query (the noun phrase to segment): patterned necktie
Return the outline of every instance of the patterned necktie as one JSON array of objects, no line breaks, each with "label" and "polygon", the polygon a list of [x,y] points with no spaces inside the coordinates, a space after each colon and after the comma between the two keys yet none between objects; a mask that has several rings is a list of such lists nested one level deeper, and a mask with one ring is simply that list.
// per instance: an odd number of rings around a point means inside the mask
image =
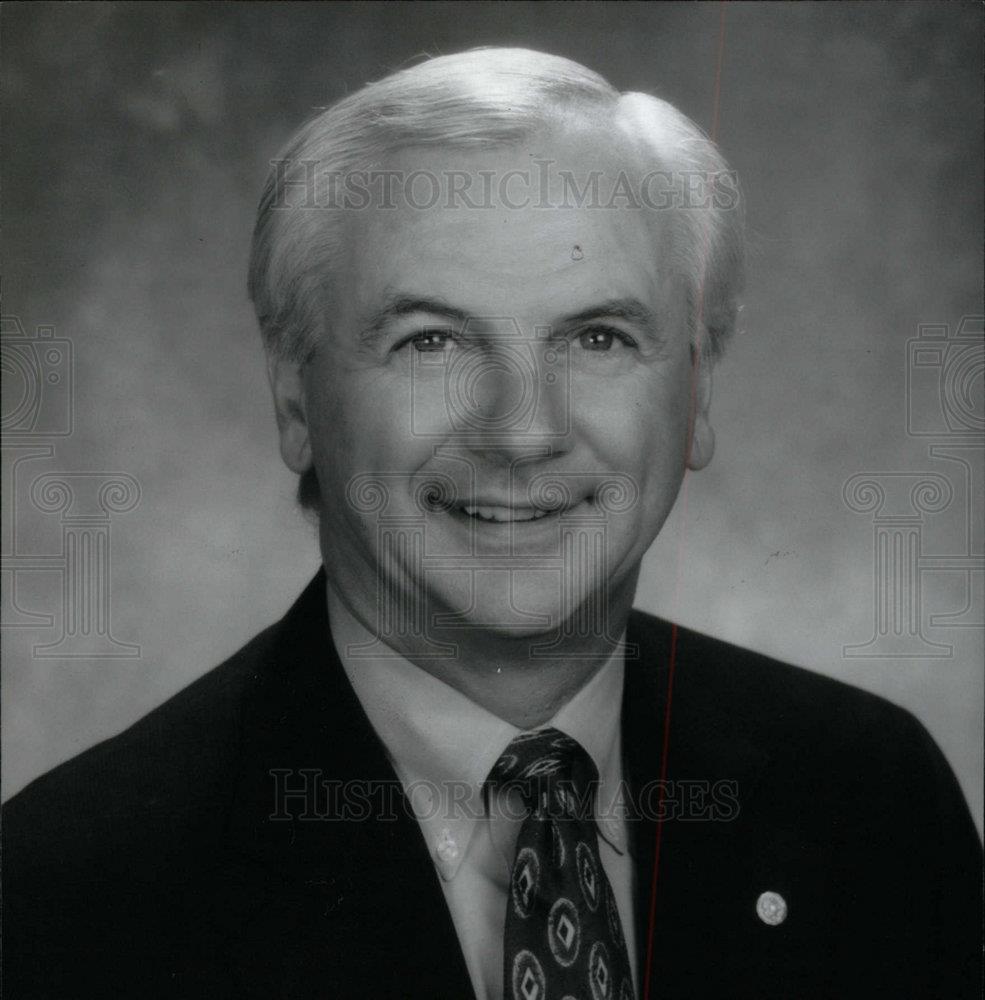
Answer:
[{"label": "patterned necktie", "polygon": [[504,1000],[633,1000],[629,959],[613,892],[601,864],[594,817],[594,801],[598,772],[588,753],[573,739],[555,729],[545,729],[516,737],[493,767],[487,782],[503,790],[517,789],[528,812],[520,828],[510,882],[504,942]]}]

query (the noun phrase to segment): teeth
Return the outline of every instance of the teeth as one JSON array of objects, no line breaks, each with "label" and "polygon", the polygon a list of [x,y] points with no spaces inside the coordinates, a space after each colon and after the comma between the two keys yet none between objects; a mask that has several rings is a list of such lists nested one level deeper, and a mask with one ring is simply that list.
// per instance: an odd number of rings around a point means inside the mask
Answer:
[{"label": "teeth", "polygon": [[485,521],[502,522],[532,521],[546,516],[550,511],[528,508],[513,508],[504,506],[464,505],[462,509],[468,515]]}]

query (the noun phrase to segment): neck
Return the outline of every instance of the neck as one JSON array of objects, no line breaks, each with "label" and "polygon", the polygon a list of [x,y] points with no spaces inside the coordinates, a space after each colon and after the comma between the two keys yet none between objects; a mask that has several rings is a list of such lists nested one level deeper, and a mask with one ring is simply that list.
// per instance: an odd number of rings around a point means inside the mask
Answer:
[{"label": "neck", "polygon": [[[391,650],[444,682],[496,716],[523,730],[536,728],[551,718],[611,659],[623,637],[635,590],[636,574],[630,579],[608,594],[608,613],[606,635],[566,636],[555,642],[555,635],[510,635],[480,629],[440,628],[430,629],[426,645],[412,637],[378,637],[374,617],[364,613],[329,582],[329,616],[336,621],[346,612],[366,634],[367,640],[380,639]],[[435,648],[445,646],[454,650],[453,656],[434,656]],[[536,647],[549,645],[549,655],[537,655]]]}]

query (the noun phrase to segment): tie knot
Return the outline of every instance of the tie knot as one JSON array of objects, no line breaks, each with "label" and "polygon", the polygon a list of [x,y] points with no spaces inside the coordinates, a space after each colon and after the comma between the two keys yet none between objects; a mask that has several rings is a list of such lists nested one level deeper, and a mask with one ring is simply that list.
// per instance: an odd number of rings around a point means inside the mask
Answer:
[{"label": "tie knot", "polygon": [[513,739],[491,770],[487,783],[498,787],[516,789],[528,807],[548,815],[580,816],[588,819],[592,814],[598,772],[589,754],[577,741],[556,729],[548,728],[517,736]]}]

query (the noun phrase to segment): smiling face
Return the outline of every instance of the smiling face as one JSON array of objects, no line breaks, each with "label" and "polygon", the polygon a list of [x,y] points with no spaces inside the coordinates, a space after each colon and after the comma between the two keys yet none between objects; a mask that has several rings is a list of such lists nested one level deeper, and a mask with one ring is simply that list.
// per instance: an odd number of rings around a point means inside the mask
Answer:
[{"label": "smiling face", "polygon": [[[694,370],[686,325],[684,285],[666,261],[666,221],[625,207],[473,208],[444,200],[434,208],[385,207],[347,213],[345,255],[326,287],[325,327],[313,357],[301,370],[286,361],[271,363],[283,456],[297,473],[315,467],[321,494],[320,540],[329,581],[364,624],[406,653],[435,622],[460,626],[474,635],[551,637],[577,620],[589,638],[617,638],[633,596],[640,561],[673,507],[688,459],[689,420],[693,418],[692,468],[710,458],[712,439],[706,416],[709,376]],[[476,151],[405,151],[386,160],[387,170],[442,173],[529,170],[532,156],[550,160],[582,177],[591,169],[619,172],[629,155],[615,138],[582,132],[577,135],[541,135],[515,147]]]}]

